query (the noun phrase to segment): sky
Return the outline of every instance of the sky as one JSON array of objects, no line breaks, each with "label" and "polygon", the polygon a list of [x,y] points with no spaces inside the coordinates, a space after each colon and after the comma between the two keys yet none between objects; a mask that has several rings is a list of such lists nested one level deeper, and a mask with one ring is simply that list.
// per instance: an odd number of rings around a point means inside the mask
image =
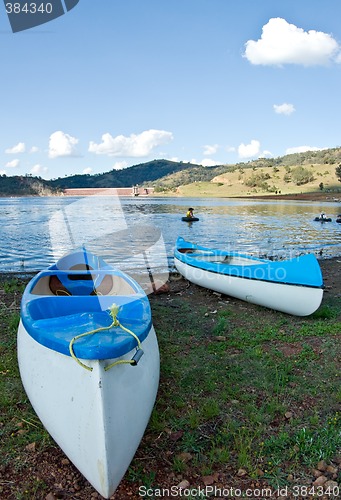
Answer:
[{"label": "sky", "polygon": [[261,157],[278,157],[289,153],[341,146],[341,2],[336,0],[80,0],[73,9],[56,19],[40,26],[13,34],[4,3],[0,3],[0,173],[10,176],[30,174],[48,179],[83,173],[94,174],[125,168],[159,158],[201,164],[205,166],[245,162]]}]

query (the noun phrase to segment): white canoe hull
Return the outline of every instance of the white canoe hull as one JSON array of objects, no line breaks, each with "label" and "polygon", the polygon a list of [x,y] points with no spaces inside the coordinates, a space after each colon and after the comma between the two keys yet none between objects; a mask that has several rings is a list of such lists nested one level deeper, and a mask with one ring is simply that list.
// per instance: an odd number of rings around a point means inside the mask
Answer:
[{"label": "white canoe hull", "polygon": [[[34,340],[20,323],[18,331],[18,361],[23,385],[33,407],[46,429],[72,462],[99,493],[108,499],[114,492],[125,473],[141,440],[150,417],[157,393],[159,380],[159,349],[153,326],[143,344],[144,353],[137,366],[118,364],[107,371],[103,368],[115,360],[81,360],[93,368],[92,372],[84,369],[69,356],[64,355],[45,347]],[[135,351],[131,351],[119,359],[131,359]]]},{"label": "white canoe hull", "polygon": [[286,313],[299,316],[306,316],[311,314],[317,310],[321,303],[323,295],[323,288],[318,288],[265,281],[245,278],[212,272],[204,269],[186,264],[175,257],[174,261],[177,269],[183,276],[191,282],[198,285],[242,300]]}]

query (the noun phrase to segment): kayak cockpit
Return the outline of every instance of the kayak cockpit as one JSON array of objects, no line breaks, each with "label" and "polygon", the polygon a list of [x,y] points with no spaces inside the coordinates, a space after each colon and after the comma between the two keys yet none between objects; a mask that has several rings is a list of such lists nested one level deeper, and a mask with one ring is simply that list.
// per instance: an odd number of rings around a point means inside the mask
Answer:
[{"label": "kayak cockpit", "polygon": [[[135,333],[141,342],[147,337],[152,325],[150,306],[147,296],[136,282],[116,269],[111,271],[107,269],[91,271],[75,270],[62,271],[51,269],[39,273],[30,283],[25,291],[21,308],[21,317],[24,326],[29,335],[42,345],[66,355],[70,355],[69,346],[72,339],[76,336],[100,329],[100,333],[88,336],[82,340],[77,341],[74,350],[77,357],[85,359],[104,359],[115,358],[128,352],[136,346],[136,340],[119,326],[111,328],[112,318],[109,313],[114,303],[119,309],[117,317],[120,323]],[[56,278],[61,289],[51,289],[56,283]]]},{"label": "kayak cockpit", "polygon": [[224,250],[201,250],[197,248],[185,248],[176,249],[180,254],[184,254],[186,257],[195,259],[197,261],[208,262],[220,264],[225,264],[233,266],[250,266],[259,265],[264,262],[260,259],[254,258],[246,255],[223,251]]},{"label": "kayak cockpit", "polygon": [[63,296],[80,295],[84,296],[91,295],[128,295],[136,293],[132,285],[120,274],[109,274],[107,270],[99,271],[87,271],[72,270],[68,271],[51,271],[43,273],[38,278],[33,284],[30,292],[34,295],[52,295]]}]

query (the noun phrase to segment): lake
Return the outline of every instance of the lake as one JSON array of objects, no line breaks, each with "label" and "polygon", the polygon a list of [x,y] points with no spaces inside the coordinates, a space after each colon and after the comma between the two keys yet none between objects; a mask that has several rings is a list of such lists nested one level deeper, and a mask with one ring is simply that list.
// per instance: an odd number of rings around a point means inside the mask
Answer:
[{"label": "lake", "polygon": [[[341,225],[334,221],[341,210],[340,202],[317,202],[277,200],[247,200],[203,198],[185,198],[90,196],[86,197],[46,197],[0,198],[0,272],[31,272],[43,269],[69,250],[83,245],[87,248],[101,255],[111,263],[126,271],[144,272],[148,269],[165,271],[173,266],[173,248],[178,235],[202,245],[244,252],[259,256],[282,258],[293,257],[303,253],[312,252],[323,259],[341,255]],[[180,220],[190,206],[194,208],[194,213],[201,221],[188,224]],[[320,223],[313,220],[322,211],[334,220],[329,223]]]}]

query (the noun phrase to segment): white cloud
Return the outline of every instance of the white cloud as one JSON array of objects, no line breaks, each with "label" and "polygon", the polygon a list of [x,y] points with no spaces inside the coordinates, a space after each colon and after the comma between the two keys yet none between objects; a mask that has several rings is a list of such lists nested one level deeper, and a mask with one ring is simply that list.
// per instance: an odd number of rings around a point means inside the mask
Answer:
[{"label": "white cloud", "polygon": [[[194,158],[190,160],[189,163],[196,165],[200,165],[205,167],[209,167],[223,164],[223,162],[220,162],[216,160],[205,158],[201,160],[198,160]],[[184,163],[186,163],[185,161]]]},{"label": "white cloud", "polygon": [[204,148],[203,154],[209,156],[216,154],[218,150],[219,146],[218,144],[213,144],[215,145],[205,145]]},{"label": "white cloud", "polygon": [[11,148],[6,149],[5,152],[5,153],[10,154],[14,154],[23,153],[27,150],[26,149],[25,143],[21,142],[19,142],[19,143]]},{"label": "white cloud", "polygon": [[128,163],[125,161],[118,161],[120,162],[115,162],[112,168],[115,170],[120,170],[128,167]]},{"label": "white cloud", "polygon": [[123,157],[145,157],[149,155],[153,149],[163,144],[168,143],[173,140],[173,133],[161,130],[155,130],[151,129],[138,134],[132,134],[128,137],[121,135],[114,137],[107,133],[103,134],[101,143],[97,144],[92,141],[90,142],[88,151],[98,154],[105,154],[110,156]]},{"label": "white cloud", "polygon": [[82,172],[82,174],[91,174],[92,172],[93,171],[91,167],[89,167],[85,168]]},{"label": "white cloud", "polygon": [[57,131],[52,133],[49,140],[49,152],[48,154],[50,158],[78,156],[76,146],[79,142],[76,138],[69,135],[61,131]]},{"label": "white cloud", "polygon": [[20,162],[20,160],[19,159],[15,159],[11,161],[7,163],[6,163],[5,167],[8,168],[15,168],[19,166]]},{"label": "white cloud", "polygon": [[6,175],[6,171],[4,170],[0,170],[0,175]]},{"label": "white cloud", "polygon": [[182,161],[178,158],[180,157],[167,157],[167,155],[164,157],[170,161],[177,162]]},{"label": "white cloud", "polygon": [[241,143],[238,148],[238,154],[240,158],[247,158],[258,157],[260,152],[260,142],[257,140],[251,140],[251,144],[247,144]]},{"label": "white cloud", "polygon": [[273,107],[276,113],[279,114],[289,115],[293,113],[295,110],[294,104],[284,103],[279,105],[274,104]]},{"label": "white cloud", "polygon": [[209,167],[219,165],[223,163],[219,161],[207,158],[206,158],[199,162],[199,164],[205,167]]},{"label": "white cloud", "polygon": [[300,146],[296,147],[289,148],[286,150],[286,154],[302,153],[308,151],[319,151],[324,149],[326,148],[322,148],[311,146]]},{"label": "white cloud", "polygon": [[236,150],[237,149],[233,146],[228,146],[225,148],[228,153],[235,152]]},{"label": "white cloud", "polygon": [[244,55],[252,65],[270,65],[297,64],[305,66],[325,65],[332,61],[341,62],[340,54],[341,48],[337,41],[329,34],[314,30],[305,31],[281,18],[272,18],[263,26],[261,38],[257,41],[251,40],[247,41],[245,45],[246,49]]},{"label": "white cloud", "polygon": [[39,164],[37,164],[33,166],[30,172],[31,174],[35,175],[39,175],[48,171],[48,168],[41,165]]},{"label": "white cloud", "polygon": [[31,148],[29,152],[31,154],[37,153],[39,150],[39,148],[35,146],[31,147]]},{"label": "white cloud", "polygon": [[273,156],[273,155],[270,151],[266,150],[265,150],[264,151],[260,153],[259,157],[262,158],[272,158]]}]

